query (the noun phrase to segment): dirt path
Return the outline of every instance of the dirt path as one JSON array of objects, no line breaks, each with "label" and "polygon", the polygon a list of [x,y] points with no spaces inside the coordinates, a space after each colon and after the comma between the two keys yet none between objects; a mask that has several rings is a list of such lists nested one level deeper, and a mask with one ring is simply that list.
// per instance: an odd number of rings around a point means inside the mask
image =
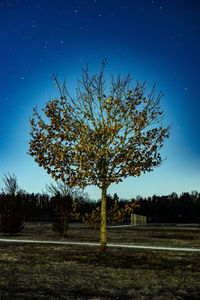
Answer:
[{"label": "dirt path", "polygon": [[[45,241],[33,240],[29,240],[9,239],[0,239],[0,242],[6,242],[25,243],[31,243],[50,244],[54,244],[73,245],[77,245],[96,246],[100,246],[100,244],[99,243],[85,242],[75,242],[71,241],[67,242],[57,241]],[[200,249],[196,248],[177,248],[169,247],[149,246],[142,246],[127,244],[112,244],[108,243],[107,246],[110,247],[115,247],[132,248],[147,249],[158,250],[177,251],[196,252],[200,252]]]}]

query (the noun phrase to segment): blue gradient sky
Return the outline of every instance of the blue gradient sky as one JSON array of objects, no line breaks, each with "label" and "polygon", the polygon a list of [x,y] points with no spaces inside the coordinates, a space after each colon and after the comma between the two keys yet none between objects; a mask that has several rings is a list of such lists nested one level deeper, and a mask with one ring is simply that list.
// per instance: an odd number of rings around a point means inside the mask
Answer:
[{"label": "blue gradient sky", "polygon": [[[165,95],[162,101],[166,123],[174,124],[170,139],[166,142],[162,154],[168,158],[161,166],[152,172],[137,178],[127,178],[123,183],[111,186],[108,191],[112,194],[117,192],[120,198],[128,199],[137,195],[145,196],[160,195],[166,195],[175,192],[180,193],[195,190],[200,191],[200,123],[199,119],[200,111],[199,86],[200,54],[200,1],[169,0],[137,0],[111,1],[97,0],[76,0],[66,1],[62,0],[8,1],[0,0],[0,84],[1,88],[0,99],[0,187],[3,187],[3,175],[8,172],[16,174],[20,187],[29,192],[40,192],[45,191],[45,184],[52,182],[50,176],[34,162],[33,158],[27,155],[30,129],[29,120],[32,115],[32,108],[37,105],[41,109],[49,99],[57,95],[57,91],[50,77],[52,73],[58,74],[60,79],[66,78],[69,90],[73,91],[76,80],[81,75],[81,66],[88,61],[92,71],[98,71],[104,57],[108,57],[107,73],[117,74],[130,72],[132,77],[141,81],[146,80],[149,86],[156,82],[158,91],[162,90]],[[92,199],[100,199],[100,192],[95,186],[86,189]]]}]

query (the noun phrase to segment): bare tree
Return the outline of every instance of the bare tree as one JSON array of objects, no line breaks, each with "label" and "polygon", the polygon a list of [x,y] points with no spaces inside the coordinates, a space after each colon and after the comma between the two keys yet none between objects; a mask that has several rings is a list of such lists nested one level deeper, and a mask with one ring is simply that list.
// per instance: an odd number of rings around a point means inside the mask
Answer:
[{"label": "bare tree", "polygon": [[2,191],[4,194],[15,195],[20,191],[17,181],[17,178],[15,174],[11,175],[8,172],[8,175],[5,174],[3,179],[4,185],[5,183],[5,188],[2,188]]},{"label": "bare tree", "polygon": [[17,233],[23,229],[24,217],[22,211],[22,203],[20,197],[20,193],[24,193],[23,192],[19,187],[17,183],[17,178],[15,174],[11,175],[8,172],[8,175],[4,175],[3,181],[5,185],[5,186],[2,190],[3,195],[2,195],[0,208],[0,231],[7,233],[13,234]]},{"label": "bare tree", "polygon": [[60,180],[59,180],[55,182],[57,183],[55,184],[51,183],[48,185],[46,185],[46,189],[49,194],[50,192],[50,195],[55,196],[58,194],[59,194],[64,197],[68,196],[68,195],[74,200],[82,198],[83,199],[88,199],[89,197],[87,193],[83,192],[83,190],[76,186],[73,187],[69,187],[69,185],[67,183]]}]

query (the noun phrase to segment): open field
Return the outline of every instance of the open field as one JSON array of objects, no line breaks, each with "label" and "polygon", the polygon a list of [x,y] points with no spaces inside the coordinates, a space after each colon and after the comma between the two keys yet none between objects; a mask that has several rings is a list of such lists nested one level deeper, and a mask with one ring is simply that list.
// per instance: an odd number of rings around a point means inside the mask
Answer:
[{"label": "open field", "polygon": [[[141,249],[119,248],[108,248],[106,257],[99,257],[99,251],[98,247],[79,246],[75,245],[25,244],[0,242],[0,299],[127,299],[200,299],[200,252],[176,252]],[[111,228],[107,230],[108,242],[112,243],[191,248],[200,248],[200,228],[194,228],[133,228],[128,227],[124,228]],[[22,232],[12,238],[43,240],[99,242],[99,231],[91,230],[84,228],[69,228],[68,238],[61,238],[53,232],[49,226],[25,227]],[[9,235],[0,234],[0,238],[11,238]]]}]

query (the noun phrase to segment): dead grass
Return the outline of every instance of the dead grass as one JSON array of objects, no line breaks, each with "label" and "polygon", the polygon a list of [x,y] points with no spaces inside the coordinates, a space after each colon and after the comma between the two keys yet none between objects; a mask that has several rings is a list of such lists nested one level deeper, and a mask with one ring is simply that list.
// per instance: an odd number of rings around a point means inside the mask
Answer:
[{"label": "dead grass", "polygon": [[[100,299],[189,299],[194,300],[200,299],[200,253],[162,251],[152,250],[142,250],[126,248],[108,248],[106,257],[100,257],[98,247],[59,245],[4,243],[0,242],[0,299]],[[122,229],[108,229],[108,243],[130,243],[140,245],[149,245],[187,247],[200,247],[200,230],[196,228],[126,228]],[[26,227],[16,238],[25,239],[64,240],[51,231],[50,227]],[[90,230],[83,228],[70,228],[67,240],[99,242],[99,231]],[[9,238],[9,236],[0,235],[0,237]]]}]

